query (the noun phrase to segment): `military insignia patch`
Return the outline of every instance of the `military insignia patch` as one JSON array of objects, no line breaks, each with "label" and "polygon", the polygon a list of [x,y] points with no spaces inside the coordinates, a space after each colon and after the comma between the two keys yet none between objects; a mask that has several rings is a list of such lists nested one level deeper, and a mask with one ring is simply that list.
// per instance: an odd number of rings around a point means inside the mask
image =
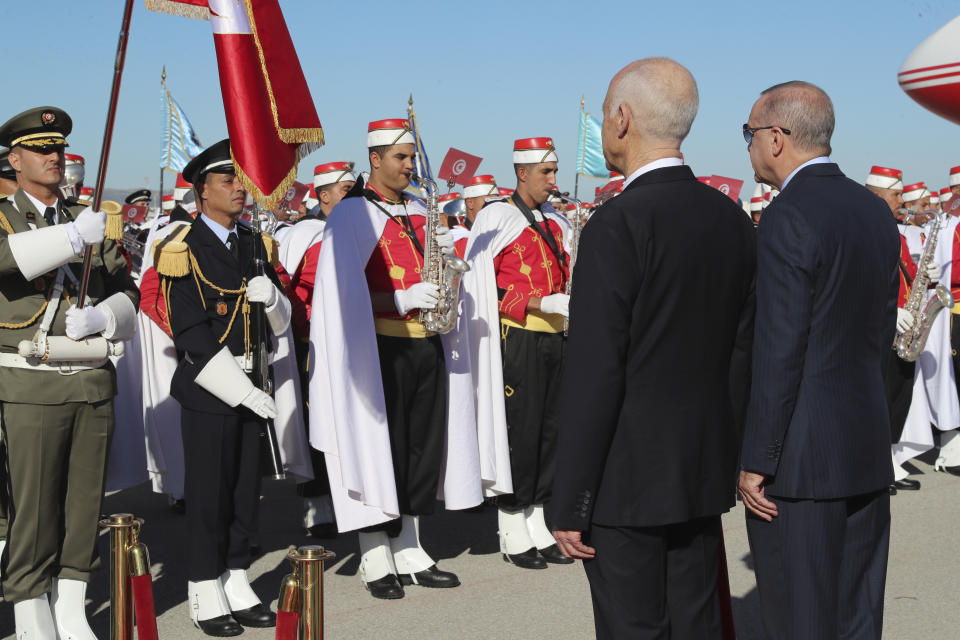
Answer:
[{"label": "military insignia patch", "polygon": [[226,316],[228,309],[226,302],[222,300],[217,302],[216,311],[219,316]]},{"label": "military insignia patch", "polygon": [[48,111],[44,111],[41,116],[42,123],[45,125],[50,125],[54,123],[56,119],[55,113]]}]

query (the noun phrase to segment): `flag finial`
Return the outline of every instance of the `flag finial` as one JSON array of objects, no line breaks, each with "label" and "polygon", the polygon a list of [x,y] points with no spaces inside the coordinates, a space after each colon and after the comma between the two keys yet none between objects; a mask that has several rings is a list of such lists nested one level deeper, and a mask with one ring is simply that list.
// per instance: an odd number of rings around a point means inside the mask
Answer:
[{"label": "flag finial", "polygon": [[580,107],[581,111],[583,111],[585,106],[585,94],[582,94],[580,103]]},{"label": "flag finial", "polygon": [[166,75],[165,69],[165,65],[163,65],[162,69],[162,73],[161,77],[162,83],[165,83]]}]

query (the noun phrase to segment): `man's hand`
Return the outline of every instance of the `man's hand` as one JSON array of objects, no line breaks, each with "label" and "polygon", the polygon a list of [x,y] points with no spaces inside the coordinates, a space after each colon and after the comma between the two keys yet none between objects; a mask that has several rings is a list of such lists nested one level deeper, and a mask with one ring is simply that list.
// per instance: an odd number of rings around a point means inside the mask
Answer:
[{"label": "man's hand", "polygon": [[768,479],[766,475],[741,470],[738,486],[738,490],[746,508],[759,517],[769,522],[778,515],[776,504],[765,498],[765,484]]},{"label": "man's hand", "polygon": [[566,294],[558,293],[543,297],[540,302],[540,310],[544,313],[562,315],[565,319],[569,314],[569,300],[570,296]]},{"label": "man's hand", "polygon": [[66,328],[65,332],[68,337],[73,340],[80,340],[92,334],[99,334],[106,329],[108,320],[106,314],[95,307],[88,304],[81,309],[73,305],[66,311]]},{"label": "man's hand", "polygon": [[936,285],[940,280],[941,270],[941,266],[934,262],[930,262],[927,267],[927,275],[929,279],[931,284]]},{"label": "man's hand", "polygon": [[394,294],[394,302],[397,310],[400,315],[407,315],[417,309],[433,309],[436,305],[439,298],[439,288],[434,284],[427,282],[419,282],[406,289],[397,290]]},{"label": "man's hand", "polygon": [[562,553],[568,558],[585,560],[594,558],[596,554],[595,549],[586,545],[582,541],[582,532],[575,530],[554,530],[553,535]]},{"label": "man's hand", "polygon": [[106,213],[102,211],[94,211],[89,205],[77,217],[72,224],[74,229],[82,241],[84,245],[89,246],[98,244],[103,242],[106,225],[107,217]]},{"label": "man's hand", "polygon": [[913,325],[914,321],[913,315],[909,312],[902,308],[898,308],[897,313],[896,328],[897,332],[901,334],[905,332]]},{"label": "man's hand", "polygon": [[448,256],[454,254],[454,241],[450,230],[445,226],[441,225],[437,225],[435,229],[435,237],[439,248],[444,256]]}]

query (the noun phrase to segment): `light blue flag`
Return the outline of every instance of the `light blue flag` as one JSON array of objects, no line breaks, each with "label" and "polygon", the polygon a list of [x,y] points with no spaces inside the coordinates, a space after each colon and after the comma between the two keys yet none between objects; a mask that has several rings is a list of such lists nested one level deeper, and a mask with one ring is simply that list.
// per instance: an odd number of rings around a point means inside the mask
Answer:
[{"label": "light blue flag", "polygon": [[591,177],[604,178],[609,177],[611,171],[607,170],[602,148],[601,124],[587,112],[581,111],[576,169],[578,174]]},{"label": "light blue flag", "polygon": [[[418,176],[433,180],[430,164],[420,135],[418,129],[416,115],[412,107],[412,95],[408,111],[408,117],[415,140],[415,171]],[[417,179],[411,179],[406,191],[417,197],[424,198],[427,196],[426,190]]]},{"label": "light blue flag", "polygon": [[191,159],[202,151],[203,147],[197,135],[182,109],[172,97],[166,86],[162,84],[162,109],[163,131],[161,159],[161,169],[167,169],[179,173]]}]

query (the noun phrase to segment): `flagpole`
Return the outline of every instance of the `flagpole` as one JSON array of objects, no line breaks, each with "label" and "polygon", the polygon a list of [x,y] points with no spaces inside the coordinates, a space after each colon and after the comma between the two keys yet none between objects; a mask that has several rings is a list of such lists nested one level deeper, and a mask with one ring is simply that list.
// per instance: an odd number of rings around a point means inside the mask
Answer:
[{"label": "flagpole", "polygon": [[[114,73],[107,116],[102,143],[92,209],[100,210],[105,182],[106,170],[108,162],[124,64],[134,0],[126,0],[124,10],[115,59]],[[81,281],[76,304],[77,308],[83,308],[85,302],[92,264],[92,246],[87,246],[84,253]]]},{"label": "flagpole", "polygon": [[[160,173],[159,190],[157,206],[158,208],[158,217],[162,211],[163,182],[164,174],[164,168],[161,166]],[[165,69],[165,64],[162,69],[161,84],[162,92],[165,87],[165,80],[166,76]],[[168,160],[169,163],[169,157]]]},{"label": "flagpole", "polygon": [[[580,172],[577,169],[575,172],[575,182],[574,199],[578,199],[578,192]],[[581,117],[580,126],[583,126],[583,113],[585,105],[585,94],[582,94],[581,98],[580,107]]]}]

